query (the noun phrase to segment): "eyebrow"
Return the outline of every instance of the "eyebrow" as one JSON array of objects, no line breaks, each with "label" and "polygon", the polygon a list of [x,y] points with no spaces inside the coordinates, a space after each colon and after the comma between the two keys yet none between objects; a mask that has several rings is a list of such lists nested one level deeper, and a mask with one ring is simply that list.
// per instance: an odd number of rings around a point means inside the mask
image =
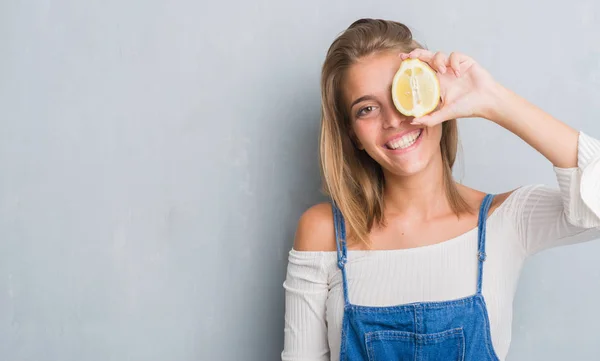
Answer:
[{"label": "eyebrow", "polygon": [[[366,100],[375,100],[376,98],[375,96],[371,94],[367,94],[367,95],[362,96],[353,101],[350,106],[350,109],[352,109],[356,104]],[[391,92],[392,87],[390,84],[388,92]]]},{"label": "eyebrow", "polygon": [[351,105],[350,104],[350,109],[352,109],[356,104],[366,100],[374,100],[375,98],[375,96],[371,95],[365,95],[363,96],[362,96],[353,101]]}]

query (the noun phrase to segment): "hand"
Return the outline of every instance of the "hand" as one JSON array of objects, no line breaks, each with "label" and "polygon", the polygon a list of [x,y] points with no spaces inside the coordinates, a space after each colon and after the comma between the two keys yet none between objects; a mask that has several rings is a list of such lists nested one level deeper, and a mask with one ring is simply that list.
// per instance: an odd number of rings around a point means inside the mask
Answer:
[{"label": "hand", "polygon": [[413,123],[431,126],[438,124],[450,119],[470,117],[479,117],[488,118],[494,105],[494,92],[498,86],[496,82],[487,71],[471,58],[463,54],[454,52],[447,56],[440,52],[434,53],[424,49],[417,49],[409,53],[401,53],[400,57],[404,60],[408,58],[417,58],[425,62],[433,68],[437,73],[440,85],[441,103],[438,108],[431,113],[422,117],[414,119]]}]

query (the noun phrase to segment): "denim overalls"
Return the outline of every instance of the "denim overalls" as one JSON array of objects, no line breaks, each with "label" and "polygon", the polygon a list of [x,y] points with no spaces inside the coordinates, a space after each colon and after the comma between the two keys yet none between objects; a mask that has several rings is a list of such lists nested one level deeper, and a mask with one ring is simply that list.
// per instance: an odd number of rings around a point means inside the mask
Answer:
[{"label": "denim overalls", "polygon": [[361,360],[378,361],[476,361],[499,360],[493,349],[486,306],[482,293],[482,275],[485,258],[485,235],[487,214],[494,195],[487,194],[484,199],[479,211],[478,230],[478,252],[473,251],[473,257],[478,257],[478,269],[477,290],[474,295],[460,299],[438,302],[421,302],[385,307],[375,307],[355,305],[350,303],[348,295],[348,288],[345,265],[347,260],[346,233],[344,219],[339,209],[333,205],[338,261],[338,265],[342,272],[344,303],[344,309],[341,339],[340,361],[357,361]]}]

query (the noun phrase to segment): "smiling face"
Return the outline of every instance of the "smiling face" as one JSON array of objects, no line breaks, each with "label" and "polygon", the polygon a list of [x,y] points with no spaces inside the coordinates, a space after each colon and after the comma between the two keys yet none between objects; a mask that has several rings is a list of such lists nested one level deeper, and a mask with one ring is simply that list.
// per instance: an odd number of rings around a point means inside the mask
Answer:
[{"label": "smiling face", "polygon": [[410,124],[413,118],[405,116],[396,109],[393,103],[391,95],[391,86],[394,75],[400,66],[401,60],[397,52],[381,52],[360,59],[349,68],[345,75],[343,85],[344,99],[354,135],[360,149],[362,149],[382,167],[385,173],[389,173],[399,176],[408,176],[416,174],[431,166],[435,163],[441,164],[440,142],[442,134],[442,124],[431,127]]}]

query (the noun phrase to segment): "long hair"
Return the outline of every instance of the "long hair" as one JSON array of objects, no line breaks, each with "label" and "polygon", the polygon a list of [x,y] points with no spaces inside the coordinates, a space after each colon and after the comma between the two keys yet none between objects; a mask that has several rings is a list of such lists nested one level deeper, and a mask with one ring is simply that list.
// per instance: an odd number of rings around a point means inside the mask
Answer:
[{"label": "long hair", "polygon": [[[352,138],[350,118],[343,100],[342,90],[343,78],[349,67],[361,58],[376,53],[386,51],[410,52],[415,49],[424,47],[413,39],[412,33],[407,26],[399,22],[377,19],[360,19],[353,23],[333,41],[328,51],[322,68],[321,79],[321,125],[319,154],[324,191],[340,209],[346,221],[347,233],[351,242],[362,242],[369,248],[368,235],[374,223],[385,225],[383,193],[385,185],[382,168],[367,154],[357,148]],[[440,144],[443,165],[444,183],[447,197],[452,209],[458,215],[465,211],[472,211],[460,194],[451,172],[456,159],[458,140],[457,120],[453,119],[442,123],[442,134]]]}]

